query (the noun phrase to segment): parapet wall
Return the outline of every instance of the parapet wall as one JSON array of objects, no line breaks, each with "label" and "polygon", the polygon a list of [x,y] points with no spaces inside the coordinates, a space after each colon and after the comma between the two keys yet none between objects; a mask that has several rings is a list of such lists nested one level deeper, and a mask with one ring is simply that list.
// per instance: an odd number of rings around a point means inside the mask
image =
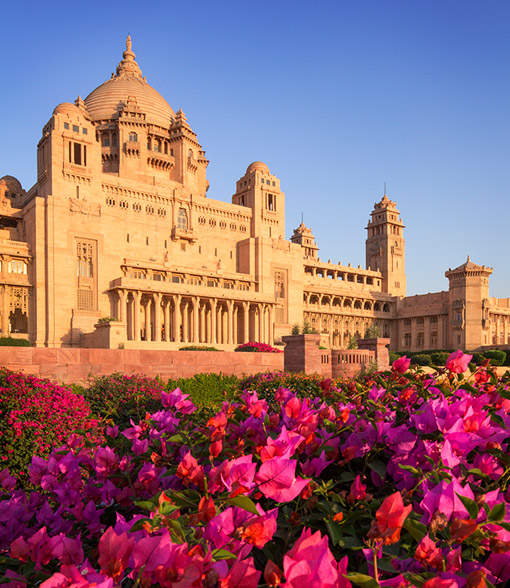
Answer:
[{"label": "parapet wall", "polygon": [[286,347],[284,353],[258,353],[223,351],[189,351],[133,349],[39,348],[21,347],[0,347],[0,366],[62,383],[84,383],[91,377],[121,372],[126,374],[141,373],[150,376],[158,375],[165,379],[193,376],[198,373],[221,373],[240,377],[267,371],[281,371],[317,373],[326,378],[349,377],[376,361],[380,370],[389,369],[388,349],[389,339],[360,339],[359,349],[347,350],[334,349],[324,350],[319,348],[320,335],[283,336]]},{"label": "parapet wall", "polygon": [[284,366],[283,353],[214,352],[156,350],[55,348],[0,347],[0,366],[62,383],[84,383],[92,376],[108,375],[117,372],[128,374],[133,373],[142,373],[148,376],[160,376],[164,379],[190,377],[198,373],[222,373],[226,375],[235,375],[240,377],[266,371],[282,371]]}]

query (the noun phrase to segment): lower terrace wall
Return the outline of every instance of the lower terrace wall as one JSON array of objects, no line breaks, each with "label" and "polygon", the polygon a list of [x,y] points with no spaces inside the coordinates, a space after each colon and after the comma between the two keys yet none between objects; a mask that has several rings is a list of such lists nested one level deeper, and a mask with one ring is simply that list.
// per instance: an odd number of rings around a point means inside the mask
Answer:
[{"label": "lower terrace wall", "polygon": [[86,383],[89,377],[111,374],[117,372],[128,374],[133,373],[142,373],[148,376],[160,376],[164,379],[190,377],[198,373],[222,373],[226,375],[235,375],[240,377],[266,371],[282,371],[284,367],[284,353],[217,352],[211,351],[204,352],[194,351],[111,349],[0,347],[0,365],[9,369],[67,384],[74,383]]}]

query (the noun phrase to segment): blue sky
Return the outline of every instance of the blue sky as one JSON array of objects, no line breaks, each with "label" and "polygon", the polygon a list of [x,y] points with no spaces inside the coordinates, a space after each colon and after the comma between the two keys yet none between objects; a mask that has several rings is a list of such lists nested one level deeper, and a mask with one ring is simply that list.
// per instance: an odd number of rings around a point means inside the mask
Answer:
[{"label": "blue sky", "polygon": [[364,266],[365,227],[374,203],[382,198],[385,181],[389,198],[396,200],[406,227],[406,264],[409,295],[448,289],[444,271],[462,264],[468,254],[474,262],[493,267],[490,296],[510,297],[508,230],[510,215],[510,75],[510,3],[506,0],[367,0],[303,2],[299,0],[160,2],[89,2],[81,4],[50,1],[10,3],[2,9],[0,48],[2,63],[0,174],[16,175],[26,190],[35,182],[36,147],[42,128],[58,103],[84,97],[111,75],[121,57],[127,33],[131,34],[137,61],[150,84],[166,98],[175,111],[182,107],[208,156],[209,197],[229,202],[237,181],[251,161],[262,159],[279,178],[286,197],[286,234],[288,238],[303,217],[316,236],[321,259]]}]

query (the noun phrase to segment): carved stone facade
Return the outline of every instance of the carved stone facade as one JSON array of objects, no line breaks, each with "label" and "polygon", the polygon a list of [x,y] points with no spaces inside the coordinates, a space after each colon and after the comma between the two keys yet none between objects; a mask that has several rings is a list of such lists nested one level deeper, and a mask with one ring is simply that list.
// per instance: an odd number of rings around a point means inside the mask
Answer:
[{"label": "carved stone facade", "polygon": [[231,203],[208,198],[207,158],[182,110],[175,111],[142,75],[129,40],[115,74],[83,99],[57,105],[38,143],[38,182],[26,194],[16,179],[6,175],[0,181],[0,323],[2,334],[27,337],[38,347],[81,347],[93,340],[99,318],[112,317],[119,319],[115,344],[128,348],[175,349],[187,344],[209,344],[225,350],[252,339],[275,344],[297,324],[309,323],[328,347],[346,348],[350,338],[376,325],[381,336],[390,338],[393,349],[409,350],[460,347],[475,348],[484,345],[510,343],[510,301],[488,298],[489,269],[469,262],[448,273],[450,291],[406,298],[404,227],[395,203],[385,196],[375,204],[367,228],[366,269],[321,261],[313,232],[302,223],[288,241],[285,236],[285,198],[278,179],[263,162],[252,162],[237,183]]}]

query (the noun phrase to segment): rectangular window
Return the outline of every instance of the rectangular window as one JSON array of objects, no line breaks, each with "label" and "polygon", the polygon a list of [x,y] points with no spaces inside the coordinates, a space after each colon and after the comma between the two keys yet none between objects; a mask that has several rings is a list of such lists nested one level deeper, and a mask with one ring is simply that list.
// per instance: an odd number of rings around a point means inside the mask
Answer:
[{"label": "rectangular window", "polygon": [[82,128],[82,132],[85,136],[86,134],[87,136],[88,132],[86,128]]},{"label": "rectangular window", "polygon": [[81,145],[78,143],[74,143],[74,163],[78,165],[82,165],[81,150]]},{"label": "rectangular window", "polygon": [[75,125],[73,125],[73,132],[79,133],[79,126]]},{"label": "rectangular window", "polygon": [[69,123],[65,122],[64,125],[64,129],[68,130],[69,128]]}]

